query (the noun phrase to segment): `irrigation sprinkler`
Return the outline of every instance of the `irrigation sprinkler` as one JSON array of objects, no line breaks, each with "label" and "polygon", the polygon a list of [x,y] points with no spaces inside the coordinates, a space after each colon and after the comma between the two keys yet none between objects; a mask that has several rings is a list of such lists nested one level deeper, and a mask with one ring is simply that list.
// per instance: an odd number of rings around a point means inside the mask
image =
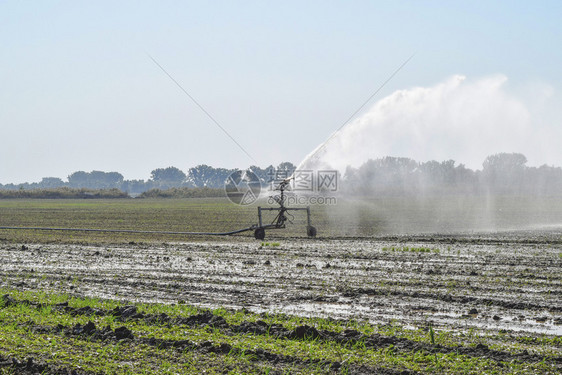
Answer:
[{"label": "irrigation sprinkler", "polygon": [[[288,185],[291,178],[289,178],[282,181],[277,188],[280,192],[280,195],[271,197],[279,204],[279,207],[269,207],[265,208],[258,205],[258,225],[254,232],[254,237],[259,240],[263,240],[265,237],[265,229],[280,229],[285,228],[285,223],[288,219],[286,214],[290,211],[306,211],[307,215],[307,237],[316,237],[317,231],[315,227],[311,225],[311,219],[310,208],[309,206],[303,207],[288,207],[285,205],[286,199],[284,192]],[[269,224],[263,224],[263,218],[262,211],[274,211],[278,212],[273,221]]]}]

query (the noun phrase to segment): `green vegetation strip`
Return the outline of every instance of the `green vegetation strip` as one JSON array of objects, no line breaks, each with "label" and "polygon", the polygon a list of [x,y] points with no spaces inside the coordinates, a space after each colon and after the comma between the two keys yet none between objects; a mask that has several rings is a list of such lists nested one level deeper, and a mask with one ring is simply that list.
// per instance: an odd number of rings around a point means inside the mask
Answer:
[{"label": "green vegetation strip", "polygon": [[[128,199],[92,200],[0,200],[0,226],[13,227],[40,227],[90,229],[121,230],[126,232],[58,231],[46,231],[29,229],[23,230],[0,230],[0,240],[13,242],[68,243],[104,243],[151,242],[169,240],[203,240],[207,237],[156,233],[150,232],[223,232],[246,228],[257,222],[256,207],[247,208],[231,203],[225,198],[182,199],[180,200],[146,199],[138,200]],[[140,233],[129,233],[125,231],[137,231]]]},{"label": "green vegetation strip", "polygon": [[[560,373],[562,358],[520,353],[516,355],[490,350],[483,344],[453,342],[448,334],[430,331],[396,329],[384,331],[370,324],[352,321],[336,321],[329,319],[311,319],[281,315],[267,315],[221,309],[211,311],[187,305],[138,304],[130,305],[116,301],[81,298],[64,295],[3,289],[0,304],[0,356],[24,361],[30,358],[45,365],[52,374],[58,369],[73,369],[87,373],[213,373],[380,373],[384,374],[409,373]],[[5,361],[5,369],[10,369],[10,361]]]}]

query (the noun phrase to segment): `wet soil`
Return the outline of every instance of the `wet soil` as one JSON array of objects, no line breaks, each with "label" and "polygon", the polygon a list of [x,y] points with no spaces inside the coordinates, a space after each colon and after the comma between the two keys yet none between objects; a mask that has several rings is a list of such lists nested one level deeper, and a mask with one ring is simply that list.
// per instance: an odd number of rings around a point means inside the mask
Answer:
[{"label": "wet soil", "polygon": [[382,324],[396,322],[407,327],[445,327],[452,329],[467,330],[471,328],[529,334],[562,334],[562,236],[557,232],[535,232],[490,234],[402,236],[354,239],[339,238],[323,239],[282,238],[263,243],[246,237],[234,237],[215,242],[110,245],[22,244],[0,243],[1,286],[26,290],[49,290],[77,295],[147,302],[186,303],[206,307],[244,308],[256,312],[271,312],[342,319],[360,319]]}]

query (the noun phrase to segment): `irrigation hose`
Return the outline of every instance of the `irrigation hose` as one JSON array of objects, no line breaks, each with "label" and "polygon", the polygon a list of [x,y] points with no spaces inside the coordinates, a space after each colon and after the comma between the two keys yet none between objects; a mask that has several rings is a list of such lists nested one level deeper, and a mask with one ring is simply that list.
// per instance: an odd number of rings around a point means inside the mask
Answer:
[{"label": "irrigation hose", "polygon": [[42,227],[20,227],[0,226],[0,230],[29,230],[52,231],[64,231],[87,232],[98,232],[121,233],[150,234],[159,234],[182,235],[198,235],[221,236],[225,236],[253,230],[257,227],[253,226],[228,232],[191,232],[157,231],[128,230],[120,229],[99,229],[77,228],[64,228]]}]

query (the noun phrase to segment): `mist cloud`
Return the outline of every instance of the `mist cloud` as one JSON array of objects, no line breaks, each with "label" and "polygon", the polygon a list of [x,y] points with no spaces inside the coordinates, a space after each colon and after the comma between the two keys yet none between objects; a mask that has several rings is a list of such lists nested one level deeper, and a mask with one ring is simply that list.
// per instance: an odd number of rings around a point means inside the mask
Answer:
[{"label": "mist cloud", "polygon": [[547,109],[544,103],[553,93],[552,87],[535,85],[534,94],[524,99],[515,95],[506,88],[507,76],[497,75],[471,80],[459,74],[431,87],[417,87],[397,91],[374,104],[369,111],[346,126],[310,161],[300,167],[327,166],[344,171],[348,165],[357,167],[367,160],[388,156],[408,157],[419,161],[436,160],[440,161],[452,159],[473,169],[482,169],[482,163],[487,156],[502,152],[517,152],[525,154],[533,164],[559,164],[561,151],[559,145],[560,130],[556,126],[554,117],[544,113]]}]

